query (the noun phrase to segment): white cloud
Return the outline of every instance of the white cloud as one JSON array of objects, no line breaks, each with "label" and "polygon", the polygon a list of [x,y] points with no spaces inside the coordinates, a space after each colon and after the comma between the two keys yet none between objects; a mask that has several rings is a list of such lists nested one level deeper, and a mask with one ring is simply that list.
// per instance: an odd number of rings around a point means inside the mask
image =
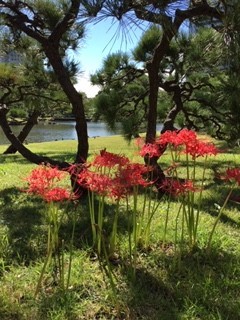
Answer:
[{"label": "white cloud", "polygon": [[90,81],[90,77],[89,74],[83,73],[78,77],[78,81],[75,87],[78,91],[86,93],[86,94],[88,98],[92,98],[92,97],[96,96],[96,95],[100,89],[98,85],[93,86]]}]

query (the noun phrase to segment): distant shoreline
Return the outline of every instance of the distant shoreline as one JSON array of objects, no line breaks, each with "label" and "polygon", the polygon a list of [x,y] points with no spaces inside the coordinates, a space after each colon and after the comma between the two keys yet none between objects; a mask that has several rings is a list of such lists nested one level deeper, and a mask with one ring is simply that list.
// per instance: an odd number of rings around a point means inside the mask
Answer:
[{"label": "distant shoreline", "polygon": [[[53,118],[52,122],[53,121],[60,121],[58,122],[65,121],[75,121],[75,118],[73,117],[68,117],[64,118]],[[87,123],[88,122],[92,121],[92,118],[86,118]]]},{"label": "distant shoreline", "polygon": [[[73,117],[68,117],[66,118],[59,118],[43,119],[39,119],[38,122],[45,122],[51,124],[53,124],[55,122],[66,122],[75,121],[77,120]],[[27,122],[27,120],[23,120],[18,119],[14,120],[9,120],[9,125],[14,126],[24,126]],[[88,122],[92,122],[92,119],[90,118],[86,118],[87,123]]]}]

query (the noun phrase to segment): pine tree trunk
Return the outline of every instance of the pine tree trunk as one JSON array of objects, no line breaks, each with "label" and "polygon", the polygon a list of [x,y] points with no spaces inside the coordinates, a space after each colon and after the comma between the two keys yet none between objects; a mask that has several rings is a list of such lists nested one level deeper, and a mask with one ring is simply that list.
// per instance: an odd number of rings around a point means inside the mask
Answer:
[{"label": "pine tree trunk", "polygon": [[76,156],[75,163],[81,163],[85,162],[88,156],[88,148],[89,150],[88,140],[87,123],[85,115],[82,94],[78,93],[73,84],[70,78],[69,74],[64,66],[60,55],[57,47],[53,44],[51,47],[48,42],[48,45],[44,49],[50,63],[54,70],[60,84],[64,92],[68,98],[72,106],[72,111],[75,117],[76,123],[75,127],[78,139],[78,147]]},{"label": "pine tree trunk", "polygon": [[[38,110],[34,110],[32,114],[29,117],[26,124],[24,126],[18,136],[18,140],[22,143],[24,142],[34,126],[35,125],[37,124],[40,113]],[[17,152],[17,150],[12,143],[3,153],[4,154],[13,154]]]}]

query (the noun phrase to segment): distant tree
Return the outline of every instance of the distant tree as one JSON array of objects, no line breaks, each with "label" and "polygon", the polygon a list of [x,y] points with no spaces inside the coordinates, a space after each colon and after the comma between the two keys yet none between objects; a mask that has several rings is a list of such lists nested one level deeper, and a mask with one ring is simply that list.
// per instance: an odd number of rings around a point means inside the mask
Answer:
[{"label": "distant tree", "polygon": [[146,125],[147,105],[148,91],[149,91],[147,78],[144,74],[144,69],[138,69],[136,65],[127,54],[119,52],[107,56],[103,62],[103,67],[91,76],[92,83],[100,86],[101,90],[94,100],[94,105],[96,109],[96,113],[104,119],[111,130],[116,130],[116,125],[120,123],[122,131],[126,138],[130,139],[133,136],[137,136],[142,127]]}]

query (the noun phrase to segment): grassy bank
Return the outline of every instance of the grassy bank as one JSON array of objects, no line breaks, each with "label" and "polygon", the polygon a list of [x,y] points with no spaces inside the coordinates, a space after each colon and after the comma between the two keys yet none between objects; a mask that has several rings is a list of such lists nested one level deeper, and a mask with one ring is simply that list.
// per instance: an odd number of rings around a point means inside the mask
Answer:
[{"label": "grassy bank", "polygon": [[[119,219],[119,255],[112,266],[116,280],[116,296],[113,295],[109,280],[104,271],[107,265],[101,265],[91,249],[91,230],[87,203],[84,199],[78,204],[67,204],[63,209],[66,214],[60,231],[61,237],[67,245],[71,237],[72,217],[76,213],[76,226],[70,286],[66,291],[59,289],[51,271],[45,275],[39,295],[34,299],[34,293],[46,253],[47,227],[44,218],[45,205],[42,200],[22,192],[19,188],[24,186],[23,179],[35,165],[30,164],[19,155],[0,155],[0,288],[0,319],[34,319],[38,320],[45,319],[132,319],[166,320],[191,319],[223,319],[235,320],[240,319],[240,250],[239,233],[240,219],[239,212],[240,204],[232,200],[227,204],[213,239],[212,249],[210,253],[206,253],[205,247],[208,235],[218,214],[218,209],[223,203],[228,191],[226,183],[218,179],[215,174],[240,163],[238,151],[231,152],[224,151],[210,162],[206,177],[200,218],[198,247],[193,251],[183,250],[180,259],[176,259],[174,252],[174,227],[179,206],[179,202],[173,199],[168,210],[168,201],[163,198],[154,217],[148,248],[138,248],[137,257],[136,278],[134,282],[129,275],[126,250],[128,239],[126,228],[126,218],[123,206]],[[123,153],[135,161],[141,161],[134,144],[129,145],[119,136],[113,137],[90,139],[90,157],[104,148],[115,153]],[[74,160],[76,145],[75,140],[32,144],[28,146],[32,151],[70,162]],[[169,232],[164,246],[163,241],[167,211],[169,215]],[[105,208],[107,217],[106,230],[114,207],[108,203]],[[161,160],[164,168],[171,162],[168,152]],[[69,262],[69,248],[66,244],[64,260],[67,269]],[[203,164],[199,161],[197,170],[201,170]],[[236,188],[233,195],[238,196],[240,191]],[[0,154],[5,150],[5,146],[0,146]],[[182,176],[187,172],[183,167]]]}]

